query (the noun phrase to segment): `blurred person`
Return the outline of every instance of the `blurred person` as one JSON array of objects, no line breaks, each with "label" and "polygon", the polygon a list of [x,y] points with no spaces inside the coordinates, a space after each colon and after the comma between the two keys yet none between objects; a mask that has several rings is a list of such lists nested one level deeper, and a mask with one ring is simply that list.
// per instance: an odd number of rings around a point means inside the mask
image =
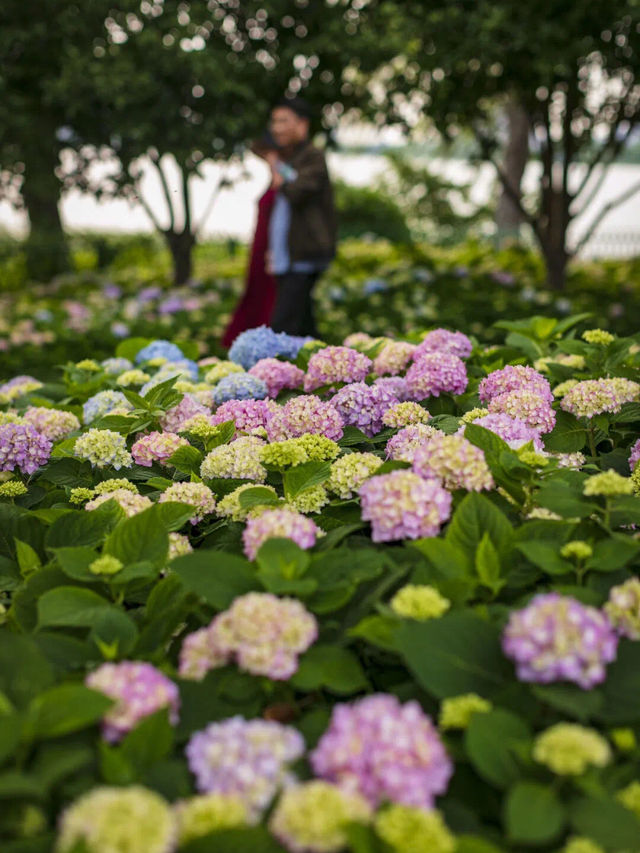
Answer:
[{"label": "blurred person", "polygon": [[[276,296],[276,283],[274,277],[266,270],[266,262],[269,238],[269,224],[277,191],[271,182],[257,203],[257,219],[251,249],[244,293],[223,335],[222,342],[225,347],[229,347],[240,333],[248,329],[270,324]],[[272,170],[278,161],[277,146],[271,134],[267,131],[251,147],[252,152],[266,161]]]},{"label": "blurred person", "polygon": [[336,222],[333,193],[324,154],[309,141],[311,110],[307,102],[297,97],[284,97],[271,110],[270,130],[278,147],[278,157],[270,163],[272,171],[272,185],[277,192],[269,225],[268,270],[275,276],[277,284],[276,299],[271,324],[274,330],[291,334],[317,336],[313,310],[312,291],[320,275],[329,265],[335,254]]}]

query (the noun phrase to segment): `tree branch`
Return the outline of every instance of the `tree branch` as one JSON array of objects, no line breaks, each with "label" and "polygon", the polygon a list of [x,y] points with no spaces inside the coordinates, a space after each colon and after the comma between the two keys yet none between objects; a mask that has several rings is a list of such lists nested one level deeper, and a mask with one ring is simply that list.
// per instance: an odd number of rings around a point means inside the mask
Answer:
[{"label": "tree branch", "polygon": [[640,181],[638,181],[622,193],[607,203],[603,207],[595,217],[574,249],[572,255],[577,255],[582,248],[586,245],[593,235],[600,222],[607,216],[609,212],[632,197],[640,191]]},{"label": "tree branch", "polygon": [[149,155],[150,162],[154,165],[159,175],[164,196],[167,204],[169,217],[169,230],[174,231],[175,229],[175,214],[174,207],[167,179],[158,157]]},{"label": "tree branch", "polygon": [[139,179],[133,178],[133,188],[136,200],[138,201],[151,221],[155,229],[160,233],[165,233],[151,207],[145,199],[140,190],[139,183]]},{"label": "tree branch", "polygon": [[181,167],[182,187],[182,191],[184,210],[184,232],[191,234],[191,205],[189,185],[189,172],[183,167]]}]

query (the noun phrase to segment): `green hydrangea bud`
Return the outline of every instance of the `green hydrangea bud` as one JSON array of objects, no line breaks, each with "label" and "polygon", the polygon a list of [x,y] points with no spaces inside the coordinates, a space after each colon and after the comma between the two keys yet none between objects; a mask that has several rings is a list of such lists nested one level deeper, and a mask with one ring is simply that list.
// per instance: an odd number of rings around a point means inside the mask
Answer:
[{"label": "green hydrangea bud", "polygon": [[541,733],[535,740],[533,751],[533,757],[535,761],[546,766],[553,772],[559,775],[581,775],[590,766],[605,767],[611,759],[611,750],[607,741],[596,731],[576,724],[558,723]]},{"label": "green hydrangea bud", "polygon": [[597,496],[612,497],[633,494],[634,489],[631,479],[620,475],[613,469],[608,470],[588,477],[583,486],[583,494],[586,496]]},{"label": "green hydrangea bud", "polygon": [[634,781],[616,794],[616,798],[627,808],[633,812],[640,819],[640,782]]},{"label": "green hydrangea bud", "polygon": [[21,482],[17,480],[12,480],[0,485],[0,498],[8,498],[10,499],[21,496],[27,493],[28,491],[27,487]]},{"label": "green hydrangea bud", "polygon": [[561,556],[566,559],[573,559],[577,561],[585,560],[592,556],[593,550],[588,543],[580,540],[573,540],[563,545],[560,551]]},{"label": "green hydrangea bud", "polygon": [[601,346],[606,346],[610,344],[615,340],[615,336],[604,330],[600,329],[592,329],[585,331],[582,335],[582,339],[590,344]]},{"label": "green hydrangea bud", "polygon": [[621,752],[633,752],[637,746],[637,740],[634,731],[629,728],[618,728],[611,731],[610,734],[611,739],[616,747]]},{"label": "green hydrangea bud", "polygon": [[86,503],[94,497],[94,490],[92,489],[81,487],[71,488],[69,499],[71,504],[81,505]]},{"label": "green hydrangea bud", "polygon": [[399,616],[420,621],[424,621],[442,616],[450,607],[450,601],[441,595],[436,588],[428,585],[417,585],[409,584],[401,588],[394,596],[390,603],[391,609]]},{"label": "green hydrangea bud", "polygon": [[413,853],[453,853],[456,845],[455,838],[446,825],[440,813],[436,810],[429,811],[398,804],[394,804],[380,812],[375,819],[375,829],[380,838],[396,853],[405,853],[409,850]]},{"label": "green hydrangea bud", "polygon": [[102,556],[93,561],[89,566],[89,570],[94,574],[99,575],[114,575],[121,571],[124,567],[122,562],[118,559],[110,555],[102,555]]},{"label": "green hydrangea bud", "polygon": [[475,713],[488,713],[492,708],[492,704],[488,701],[474,693],[470,693],[444,699],[441,706],[439,718],[440,729],[466,729]]}]

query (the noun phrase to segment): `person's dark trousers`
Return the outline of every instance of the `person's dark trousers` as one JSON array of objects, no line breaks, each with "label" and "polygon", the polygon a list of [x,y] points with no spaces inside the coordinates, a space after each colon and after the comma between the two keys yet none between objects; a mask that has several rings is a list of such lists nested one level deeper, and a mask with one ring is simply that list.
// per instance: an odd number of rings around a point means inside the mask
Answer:
[{"label": "person's dark trousers", "polygon": [[277,332],[285,332],[292,335],[309,336],[317,337],[317,332],[314,316],[312,293],[313,288],[319,277],[319,272],[307,273],[290,271],[277,277],[277,295],[271,323],[272,328]]}]

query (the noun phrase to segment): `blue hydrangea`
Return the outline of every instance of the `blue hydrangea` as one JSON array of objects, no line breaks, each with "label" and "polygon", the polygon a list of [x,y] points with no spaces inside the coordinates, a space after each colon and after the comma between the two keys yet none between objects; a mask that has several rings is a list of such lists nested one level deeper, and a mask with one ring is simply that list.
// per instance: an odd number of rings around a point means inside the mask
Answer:
[{"label": "blue hydrangea", "polygon": [[262,399],[267,396],[267,386],[261,379],[244,373],[234,373],[222,378],[217,384],[212,392],[212,399],[217,406],[229,400]]},{"label": "blue hydrangea", "polygon": [[123,408],[130,410],[131,406],[122,392],[109,390],[99,392],[88,399],[83,406],[83,420],[85,424],[93,423],[93,421],[106,415],[114,409],[119,408]]},{"label": "blue hydrangea", "polygon": [[313,338],[289,335],[285,333],[277,333],[265,325],[243,332],[237,337],[229,350],[228,358],[248,370],[260,360],[266,358],[282,357],[294,360],[305,343]]},{"label": "blue hydrangea", "polygon": [[283,333],[278,334],[280,349],[278,355],[287,359],[294,360],[298,355],[303,346],[307,343],[315,339],[310,336],[294,336]]},{"label": "blue hydrangea", "polygon": [[174,362],[184,360],[184,354],[178,346],[166,340],[154,340],[138,352],[135,358],[136,365],[157,358],[164,358],[168,361]]},{"label": "blue hydrangea", "polygon": [[370,295],[388,290],[389,286],[387,281],[383,279],[372,278],[366,280],[363,285],[363,291],[364,295]]},{"label": "blue hydrangea", "polygon": [[186,374],[191,380],[196,381],[198,380],[199,370],[198,365],[193,361],[183,357],[182,359],[170,362],[163,365],[161,369],[161,373],[175,373],[175,375],[180,375],[184,378]]},{"label": "blue hydrangea", "polygon": [[119,376],[123,372],[133,368],[133,364],[129,359],[121,357],[115,357],[113,358],[108,358],[102,361],[101,364],[107,374]]}]

